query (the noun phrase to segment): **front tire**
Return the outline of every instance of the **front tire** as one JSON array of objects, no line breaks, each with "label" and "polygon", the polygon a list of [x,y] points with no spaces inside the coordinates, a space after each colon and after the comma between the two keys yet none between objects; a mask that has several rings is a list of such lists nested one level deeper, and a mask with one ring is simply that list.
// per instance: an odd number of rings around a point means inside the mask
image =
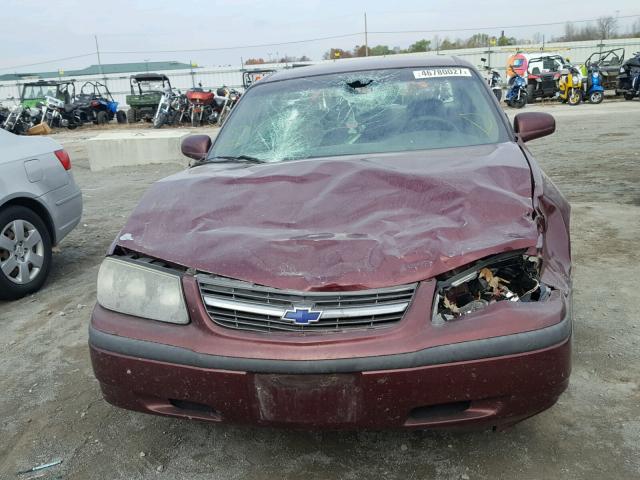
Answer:
[{"label": "front tire", "polygon": [[624,94],[624,98],[626,101],[630,101],[633,100],[634,96],[634,94],[630,93],[626,93]]},{"label": "front tire", "polygon": [[120,110],[116,112],[116,120],[118,124],[123,124],[127,123],[127,117],[125,112],[121,110]]},{"label": "front tire", "polygon": [[599,104],[603,102],[604,96],[602,92],[594,92],[590,94],[589,98],[589,102],[593,104]]},{"label": "front tire", "polygon": [[525,92],[521,92],[520,97],[516,99],[514,99],[510,102],[510,106],[513,108],[520,109],[524,107],[528,102],[528,96]]},{"label": "front tire", "polygon": [[127,115],[128,122],[129,124],[133,124],[137,122],[138,121],[136,111],[136,109],[132,108],[130,108]]},{"label": "front tire", "polygon": [[51,239],[49,232],[41,218],[34,211],[22,206],[13,205],[0,211],[0,300],[14,300],[39,290],[45,282],[50,270],[52,252]]},{"label": "front tire", "polygon": [[157,129],[158,128],[162,127],[166,120],[166,113],[162,112],[161,112],[154,118],[153,123],[153,128]]},{"label": "front tire", "polygon": [[582,97],[582,95],[580,91],[575,88],[571,90],[567,99],[567,103],[572,106],[575,106],[581,103]]},{"label": "front tire", "polygon": [[103,125],[105,124],[109,121],[107,112],[105,111],[101,111],[97,113],[96,119],[96,123],[99,125]]},{"label": "front tire", "polygon": [[535,99],[534,92],[535,94],[535,89],[534,85],[527,85],[526,90],[528,103],[533,104],[535,103]]}]

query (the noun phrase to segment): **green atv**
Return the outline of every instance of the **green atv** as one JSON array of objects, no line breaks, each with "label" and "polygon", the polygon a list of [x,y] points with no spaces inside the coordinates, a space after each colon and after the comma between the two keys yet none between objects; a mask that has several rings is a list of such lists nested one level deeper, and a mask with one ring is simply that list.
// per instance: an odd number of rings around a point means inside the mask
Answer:
[{"label": "green atv", "polygon": [[131,75],[130,79],[131,95],[126,95],[126,102],[130,107],[127,117],[130,123],[135,123],[140,120],[151,121],[154,117],[159,103],[166,87],[171,88],[170,80],[166,75],[154,73],[146,73],[144,74]]},{"label": "green atv", "polygon": [[71,103],[75,96],[75,80],[55,81],[57,80],[41,80],[36,82],[31,82],[23,84],[20,101],[24,108],[32,108],[36,107],[38,103],[44,104],[47,96],[56,98],[67,104]]}]

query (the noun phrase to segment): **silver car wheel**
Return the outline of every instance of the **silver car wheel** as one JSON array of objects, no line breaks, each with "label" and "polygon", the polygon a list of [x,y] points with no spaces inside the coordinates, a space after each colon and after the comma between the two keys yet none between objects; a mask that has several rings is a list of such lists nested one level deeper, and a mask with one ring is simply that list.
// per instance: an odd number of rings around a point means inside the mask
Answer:
[{"label": "silver car wheel", "polygon": [[4,226],[0,232],[0,270],[11,282],[22,285],[32,282],[38,275],[44,262],[44,243],[40,234],[34,225],[25,220],[16,219]]}]

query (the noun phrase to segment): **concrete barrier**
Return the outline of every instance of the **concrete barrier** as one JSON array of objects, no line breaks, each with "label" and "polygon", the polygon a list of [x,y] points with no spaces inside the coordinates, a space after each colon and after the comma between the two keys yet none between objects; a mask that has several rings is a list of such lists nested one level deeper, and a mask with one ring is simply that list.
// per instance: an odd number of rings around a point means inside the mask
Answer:
[{"label": "concrete barrier", "polygon": [[141,165],[157,163],[177,163],[187,166],[190,160],[181,154],[180,146],[183,139],[194,132],[187,130],[147,130],[143,131],[117,132],[106,132],[88,140],[88,157],[91,171],[98,171],[113,167]]}]

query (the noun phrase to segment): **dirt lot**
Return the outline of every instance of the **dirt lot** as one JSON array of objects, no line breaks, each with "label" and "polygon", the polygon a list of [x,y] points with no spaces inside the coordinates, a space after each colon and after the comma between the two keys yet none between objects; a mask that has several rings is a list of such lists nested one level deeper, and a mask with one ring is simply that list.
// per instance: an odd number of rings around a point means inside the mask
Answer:
[{"label": "dirt lot", "polygon": [[[574,367],[569,388],[555,407],[507,431],[498,433],[396,432],[310,433],[211,425],[132,413],[111,407],[102,400],[90,366],[87,345],[87,325],[95,294],[95,281],[101,257],[145,189],[152,182],[178,170],[179,166],[159,165],[90,173],[84,141],[98,132],[86,129],[55,135],[71,153],[76,179],[84,191],[85,217],[54,256],[52,275],[44,289],[35,295],[0,307],[0,478],[131,479],[259,479],[392,478],[493,479],[497,478],[640,479],[640,326],[637,273],[640,266],[640,158],[639,147],[640,102],[613,102],[600,105],[527,107],[556,113],[558,132],[553,136],[532,142],[532,151],[573,204],[573,230],[575,301]],[[63,464],[48,470],[39,478],[15,472],[61,457]]]}]

